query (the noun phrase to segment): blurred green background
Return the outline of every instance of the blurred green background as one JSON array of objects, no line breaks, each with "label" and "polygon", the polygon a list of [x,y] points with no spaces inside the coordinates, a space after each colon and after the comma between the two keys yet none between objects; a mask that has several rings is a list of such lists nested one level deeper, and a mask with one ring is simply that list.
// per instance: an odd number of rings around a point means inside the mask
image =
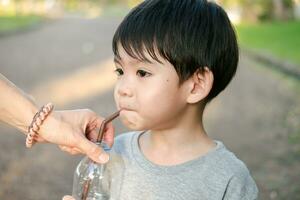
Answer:
[{"label": "blurred green background", "polygon": [[[243,47],[268,52],[275,56],[285,59],[300,65],[300,35],[300,0],[216,0],[216,2],[225,8],[232,21],[236,26],[237,31],[240,43]],[[0,32],[6,32],[33,25],[44,19],[55,18],[61,17],[67,14],[80,14],[88,18],[94,18],[100,16],[123,16],[129,9],[138,4],[142,0],[86,0],[82,1],[74,0],[0,0]]]},{"label": "blurred green background", "polygon": [[[215,2],[224,7],[236,29],[241,52],[241,60],[238,73],[233,82],[220,98],[215,101],[207,113],[208,129],[214,138],[219,138],[247,164],[261,192],[260,199],[300,199],[300,54],[300,0],[216,0]],[[113,68],[111,46],[111,39],[117,26],[130,9],[142,1],[140,0],[0,0],[0,71],[21,88],[33,93],[34,97],[39,101],[52,99],[59,108],[79,108],[88,106],[103,116],[115,110],[111,93],[97,94],[100,90],[107,91],[100,87],[108,84],[107,88],[112,91],[113,85],[104,78],[112,76],[108,72],[99,70]],[[71,191],[72,171],[77,163],[68,156],[63,157],[60,151],[42,146],[30,152],[23,149],[23,138],[17,134],[0,134],[0,194],[0,198],[13,200],[25,195],[25,199],[55,199],[51,196],[47,198],[47,192],[52,192],[57,198]],[[42,169],[48,172],[43,175],[36,176],[36,171]],[[54,157],[56,161],[54,165],[49,164]],[[18,140],[21,145],[14,145]],[[11,154],[7,154],[6,146]],[[35,187],[28,187],[35,183]],[[4,131],[8,133],[14,130]],[[17,160],[18,156],[23,159]]]}]

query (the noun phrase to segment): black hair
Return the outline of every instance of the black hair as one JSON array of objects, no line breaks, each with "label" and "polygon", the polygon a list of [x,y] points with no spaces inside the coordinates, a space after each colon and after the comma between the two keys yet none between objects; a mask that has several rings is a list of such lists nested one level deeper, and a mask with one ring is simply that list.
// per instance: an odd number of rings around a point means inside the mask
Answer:
[{"label": "black hair", "polygon": [[203,70],[205,66],[211,70],[214,76],[214,81],[213,86],[206,100],[209,101],[220,93],[229,83],[236,72],[239,55],[238,47],[235,32],[226,13],[220,6],[215,3],[204,0],[145,0],[131,11],[123,20],[116,31],[113,40],[113,50],[115,57],[120,58],[119,53],[118,44],[122,46],[128,55],[138,60],[150,62],[145,53],[147,53],[156,61],[161,62],[158,58],[157,54],[171,63],[174,67],[180,79],[181,83],[191,77],[198,69]]}]

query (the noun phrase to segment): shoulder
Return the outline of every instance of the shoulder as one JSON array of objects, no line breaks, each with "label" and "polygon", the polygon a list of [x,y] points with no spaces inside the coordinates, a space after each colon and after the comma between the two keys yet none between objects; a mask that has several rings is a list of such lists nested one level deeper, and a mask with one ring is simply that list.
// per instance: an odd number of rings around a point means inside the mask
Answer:
[{"label": "shoulder", "polygon": [[112,149],[116,152],[121,154],[126,153],[123,151],[129,151],[131,149],[134,138],[138,136],[139,132],[125,132],[127,133],[123,133],[115,137],[114,142],[113,148]]},{"label": "shoulder", "polygon": [[138,132],[134,131],[130,131],[132,132],[128,132],[122,133],[115,137],[115,142],[125,141],[132,138],[134,135],[138,134]]},{"label": "shoulder", "polygon": [[214,162],[215,162],[216,166],[217,169],[222,171],[226,173],[227,175],[232,176],[241,176],[248,175],[249,173],[249,171],[247,167],[244,162],[239,159],[235,154],[227,149],[222,142],[217,141],[217,146],[218,146],[216,150],[212,155],[210,159]]},{"label": "shoulder", "polygon": [[224,178],[226,177],[227,186],[226,193],[225,197],[230,195],[231,199],[256,199],[258,194],[258,190],[256,184],[251,175],[247,167],[244,162],[237,158],[235,154],[227,149],[222,143],[220,143],[221,147],[217,153],[216,159],[217,169]]}]

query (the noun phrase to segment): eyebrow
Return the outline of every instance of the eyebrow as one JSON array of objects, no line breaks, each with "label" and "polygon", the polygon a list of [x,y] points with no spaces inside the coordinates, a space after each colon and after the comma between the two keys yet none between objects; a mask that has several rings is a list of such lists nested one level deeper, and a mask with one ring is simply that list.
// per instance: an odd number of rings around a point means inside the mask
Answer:
[{"label": "eyebrow", "polygon": [[[142,60],[134,59],[134,61],[130,61],[129,63],[140,64],[138,63],[146,62],[152,64],[154,63],[146,60],[144,61]],[[122,67],[122,59],[116,56],[114,58],[114,62],[120,64]]]},{"label": "eyebrow", "polygon": [[114,58],[114,62],[119,64],[122,65],[122,60],[119,58],[115,56]]}]

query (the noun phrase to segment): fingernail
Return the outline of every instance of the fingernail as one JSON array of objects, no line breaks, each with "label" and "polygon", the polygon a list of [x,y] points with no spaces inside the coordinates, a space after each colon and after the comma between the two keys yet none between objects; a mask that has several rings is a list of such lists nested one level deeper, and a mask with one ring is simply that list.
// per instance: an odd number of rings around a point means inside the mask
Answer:
[{"label": "fingernail", "polygon": [[105,163],[109,161],[109,155],[105,153],[101,153],[103,154],[100,154],[99,158],[100,162]]}]

